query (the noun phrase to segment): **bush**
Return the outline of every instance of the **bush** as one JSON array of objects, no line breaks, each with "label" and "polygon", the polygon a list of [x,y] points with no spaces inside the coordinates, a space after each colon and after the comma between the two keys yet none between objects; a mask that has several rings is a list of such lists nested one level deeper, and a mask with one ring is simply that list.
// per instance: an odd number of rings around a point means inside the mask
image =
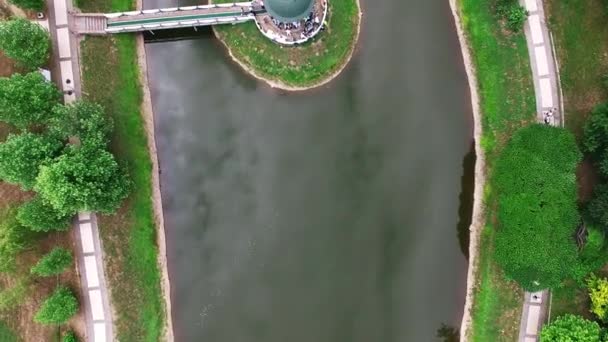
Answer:
[{"label": "bush", "polygon": [[38,177],[35,189],[50,205],[60,212],[68,214],[80,211],[92,211],[110,214],[116,211],[124,198],[128,195],[129,183],[125,173],[119,167],[112,154],[102,149],[70,146],[67,153],[56,159],[54,163],[42,167]]},{"label": "bush", "polygon": [[77,137],[83,145],[98,148],[106,148],[112,128],[112,121],[105,116],[103,109],[100,105],[84,101],[80,101],[70,105],[60,106],[55,107],[53,111],[53,115],[49,125],[50,129],[53,134],[63,138]]},{"label": "bush", "polygon": [[595,187],[592,197],[587,206],[586,211],[589,218],[594,223],[606,230],[608,229],[608,184],[601,184]]},{"label": "bush", "polygon": [[21,129],[26,128],[34,124],[43,124],[50,117],[53,107],[57,105],[61,99],[61,93],[53,83],[49,82],[38,72],[32,72],[24,75],[15,74],[9,78],[4,77],[0,78],[0,120],[7,122]]},{"label": "bush", "polygon": [[10,2],[21,8],[26,9],[37,11],[41,11],[45,8],[45,4],[44,0],[10,0]]},{"label": "bush", "polygon": [[608,255],[605,249],[605,239],[603,231],[593,227],[588,227],[588,234],[585,245],[579,253],[580,265],[577,270],[575,278],[582,280],[590,273],[600,269],[608,260]]},{"label": "bush", "polygon": [[31,269],[31,273],[39,276],[46,277],[61,274],[65,269],[71,265],[73,261],[72,254],[68,250],[61,248],[56,247],[49,253],[40,259],[38,263]]},{"label": "bush", "polygon": [[29,190],[33,188],[41,165],[47,163],[52,159],[56,157],[63,146],[59,141],[42,135],[38,135],[31,133],[25,133],[18,135],[9,135],[7,139],[4,143],[0,143],[0,179],[8,183],[16,184],[20,185],[22,189]]},{"label": "bush", "polygon": [[601,342],[601,328],[596,322],[590,321],[578,316],[568,314],[558,318],[549,324],[543,327],[540,338],[540,342],[566,342],[570,341],[583,342]]},{"label": "bush", "polygon": [[605,321],[608,319],[608,279],[604,278],[599,278],[593,274],[592,274],[587,281],[587,287],[589,291],[589,295],[591,302],[591,312],[595,314],[600,320]]},{"label": "bush", "polygon": [[18,18],[5,21],[0,23],[0,49],[4,51],[5,55],[15,60],[21,66],[30,70],[34,70],[46,64],[49,58],[50,45],[50,37],[48,32],[38,24],[29,21],[25,19]]},{"label": "bush", "polygon": [[17,218],[22,225],[36,232],[63,231],[70,229],[70,221],[72,214],[66,214],[58,211],[48,204],[39,196],[21,205],[18,211]]},{"label": "bush", "polygon": [[15,210],[9,207],[1,216],[4,220],[0,220],[0,272],[10,272],[15,270],[15,260],[18,253],[29,247],[32,237],[31,233],[17,221]]},{"label": "bush", "polygon": [[544,125],[536,124],[517,130],[497,161],[494,175],[496,192],[498,196],[498,227],[496,235],[496,261],[504,270],[506,275],[517,282],[528,291],[558,286],[565,278],[574,276],[579,265],[576,245],[573,236],[580,219],[576,199],[575,169],[581,157],[572,134],[563,129]]},{"label": "bush", "polygon": [[51,296],[44,301],[41,307],[34,317],[34,320],[39,323],[48,325],[53,324],[62,324],[66,322],[77,313],[79,305],[77,300],[72,291],[65,287],[59,286]]},{"label": "bush", "polygon": [[[606,159],[608,148],[608,102],[597,106],[593,109],[591,115],[585,123],[584,130],[584,136],[583,141],[584,151],[590,153],[596,162],[600,162],[601,160]],[[608,176],[608,170],[603,170],[604,175]]]},{"label": "bush", "polygon": [[78,342],[78,340],[75,333],[72,331],[67,331],[63,337],[62,342]]},{"label": "bush", "polygon": [[507,22],[507,27],[513,32],[517,32],[521,31],[527,18],[528,14],[527,10],[523,6],[519,5],[514,5],[509,8],[506,18]]}]

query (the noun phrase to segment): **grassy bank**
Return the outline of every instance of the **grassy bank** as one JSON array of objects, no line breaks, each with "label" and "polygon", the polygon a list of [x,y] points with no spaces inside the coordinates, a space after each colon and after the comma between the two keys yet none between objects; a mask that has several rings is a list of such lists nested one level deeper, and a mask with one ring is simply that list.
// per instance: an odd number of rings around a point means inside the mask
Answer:
[{"label": "grassy bank", "polygon": [[[111,145],[113,151],[128,170],[133,183],[131,195],[116,215],[100,218],[100,232],[103,240],[107,272],[111,289],[112,301],[116,314],[115,321],[117,338],[122,341],[159,341],[162,337],[165,315],[160,284],[160,273],[157,260],[156,230],[153,214],[151,182],[152,165],[148,151],[143,119],[140,110],[142,94],[139,82],[135,38],[131,34],[109,37],[88,37],[81,45],[83,72],[83,91],[86,97],[103,105],[108,115],[113,118],[115,127]],[[90,2],[80,1],[82,11],[115,11],[126,10],[131,7],[131,1],[102,0]]]},{"label": "grassy bank", "polygon": [[[333,0],[329,2],[328,28],[313,41],[296,47],[283,47],[273,42],[261,34],[253,21],[237,25],[221,25],[213,27],[219,38],[225,43],[236,58],[261,77],[295,87],[305,87],[319,83],[330,77],[346,63],[356,43],[357,28],[359,24],[359,9],[357,5],[357,0]],[[232,2],[232,0],[222,0],[214,2]]]},{"label": "grassy bank", "polygon": [[516,129],[534,121],[535,102],[531,71],[526,43],[523,33],[513,34],[502,28],[493,8],[495,1],[477,0],[458,0],[458,7],[476,71],[482,116],[483,135],[481,143],[486,153],[488,181],[485,188],[486,220],[487,224],[482,233],[479,249],[478,269],[474,292],[474,300],[471,313],[472,323],[469,340],[482,342],[491,341],[514,341],[517,337],[523,297],[523,292],[519,286],[506,278],[494,261],[494,248],[496,219],[495,215],[496,197],[492,190],[492,169],[494,162],[511,135]]}]

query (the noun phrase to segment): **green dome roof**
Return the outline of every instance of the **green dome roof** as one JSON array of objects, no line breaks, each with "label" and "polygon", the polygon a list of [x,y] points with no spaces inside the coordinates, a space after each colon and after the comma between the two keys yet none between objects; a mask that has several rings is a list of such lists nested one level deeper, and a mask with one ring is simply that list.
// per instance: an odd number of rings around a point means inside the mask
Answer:
[{"label": "green dome roof", "polygon": [[265,0],[264,4],[267,11],[276,19],[283,22],[293,22],[307,17],[312,9],[315,0]]}]

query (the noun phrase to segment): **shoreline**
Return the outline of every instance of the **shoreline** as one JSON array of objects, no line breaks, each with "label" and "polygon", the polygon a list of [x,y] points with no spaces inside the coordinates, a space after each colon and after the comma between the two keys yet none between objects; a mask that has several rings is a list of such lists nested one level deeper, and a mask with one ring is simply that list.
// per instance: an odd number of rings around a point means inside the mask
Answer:
[{"label": "shoreline", "polygon": [[[242,61],[235,57],[231,49],[223,39],[218,34],[214,26],[211,28],[215,37],[226,49],[231,60],[241,67],[246,73],[263,82],[270,86],[271,88],[276,89],[294,92],[299,91],[305,91],[320,87],[329,83],[342,73],[342,72],[350,62],[357,48],[359,39],[363,16],[360,0],[356,0],[356,4],[358,9],[358,21],[356,27],[356,32],[354,38],[354,43],[343,62],[335,71],[319,81],[308,86],[292,86],[284,83],[278,80],[274,80],[261,75],[252,67],[247,65]],[[209,0],[209,4],[213,4],[213,0]]]},{"label": "shoreline", "polygon": [[460,330],[460,341],[466,341],[470,334],[471,322],[471,311],[473,306],[475,286],[478,268],[479,246],[480,235],[485,223],[483,196],[486,179],[485,155],[480,143],[482,135],[481,113],[476,70],[471,58],[470,49],[466,35],[464,31],[458,9],[457,0],[450,0],[449,3],[454,19],[470,90],[472,111],[473,111],[473,133],[476,157],[474,172],[475,179],[473,196],[474,200],[473,207],[472,219],[469,231],[470,236],[466,294],[463,315]]},{"label": "shoreline", "polygon": [[[137,61],[139,73],[139,80],[142,92],[141,113],[144,120],[150,159],[152,163],[152,168],[151,172],[152,178],[152,198],[154,219],[156,226],[158,255],[157,260],[161,275],[161,289],[165,305],[164,340],[170,342],[174,341],[171,306],[171,287],[168,272],[164,218],[162,207],[162,200],[160,188],[159,170],[159,166],[155,136],[154,116],[147,74],[147,62],[143,34],[139,33],[136,36],[136,41]],[[140,10],[143,8],[143,0],[136,0],[136,8]]]}]

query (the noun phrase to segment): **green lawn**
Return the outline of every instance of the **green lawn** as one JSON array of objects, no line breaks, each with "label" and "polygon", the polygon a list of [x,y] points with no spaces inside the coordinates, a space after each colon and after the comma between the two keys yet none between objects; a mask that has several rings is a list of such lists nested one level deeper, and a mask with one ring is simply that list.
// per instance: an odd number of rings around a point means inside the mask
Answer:
[{"label": "green lawn", "polygon": [[566,126],[579,136],[583,125],[592,108],[599,103],[608,100],[608,85],[603,85],[603,76],[608,75],[608,2],[604,0],[549,0],[548,12],[550,26],[554,36],[560,67],[561,78],[564,98]]},{"label": "green lawn", "polygon": [[[126,34],[110,37],[87,37],[81,45],[83,72],[83,91],[88,99],[102,104],[113,119],[115,128],[111,146],[112,150],[126,167],[133,182],[132,193],[117,215],[100,218],[100,231],[104,245],[107,272],[112,292],[112,302],[116,311],[115,321],[118,339],[122,341],[161,341],[165,319],[165,314],[160,283],[160,273],[157,260],[156,229],[153,214],[151,179],[152,166],[148,150],[144,122],[140,112],[142,94],[139,82],[134,35]],[[81,10],[86,11],[118,11],[131,9],[131,1],[117,0],[106,2],[102,0],[85,3],[81,0]]]},{"label": "green lawn", "polygon": [[478,271],[474,301],[472,309],[472,327],[469,340],[482,342],[493,341],[514,341],[517,337],[523,297],[523,291],[515,283],[508,281],[494,261],[495,217],[496,196],[492,192],[492,171],[493,163],[508,139],[516,129],[534,121],[535,101],[531,70],[524,33],[511,34],[500,26],[494,12],[492,0],[458,0],[458,6],[476,70],[482,115],[483,136],[481,142],[486,154],[489,184],[486,185],[487,225],[484,229],[480,243]]},{"label": "green lawn", "polygon": [[[297,47],[284,47],[273,42],[261,34],[253,21],[236,25],[220,25],[214,27],[219,36],[228,46],[234,55],[238,59],[263,77],[278,81],[291,86],[305,87],[319,82],[331,75],[343,65],[354,47],[357,28],[359,21],[359,10],[356,0],[333,0],[329,2],[330,10],[327,30],[319,33],[318,37],[313,41]],[[215,3],[232,2],[232,0],[220,0]]]}]

